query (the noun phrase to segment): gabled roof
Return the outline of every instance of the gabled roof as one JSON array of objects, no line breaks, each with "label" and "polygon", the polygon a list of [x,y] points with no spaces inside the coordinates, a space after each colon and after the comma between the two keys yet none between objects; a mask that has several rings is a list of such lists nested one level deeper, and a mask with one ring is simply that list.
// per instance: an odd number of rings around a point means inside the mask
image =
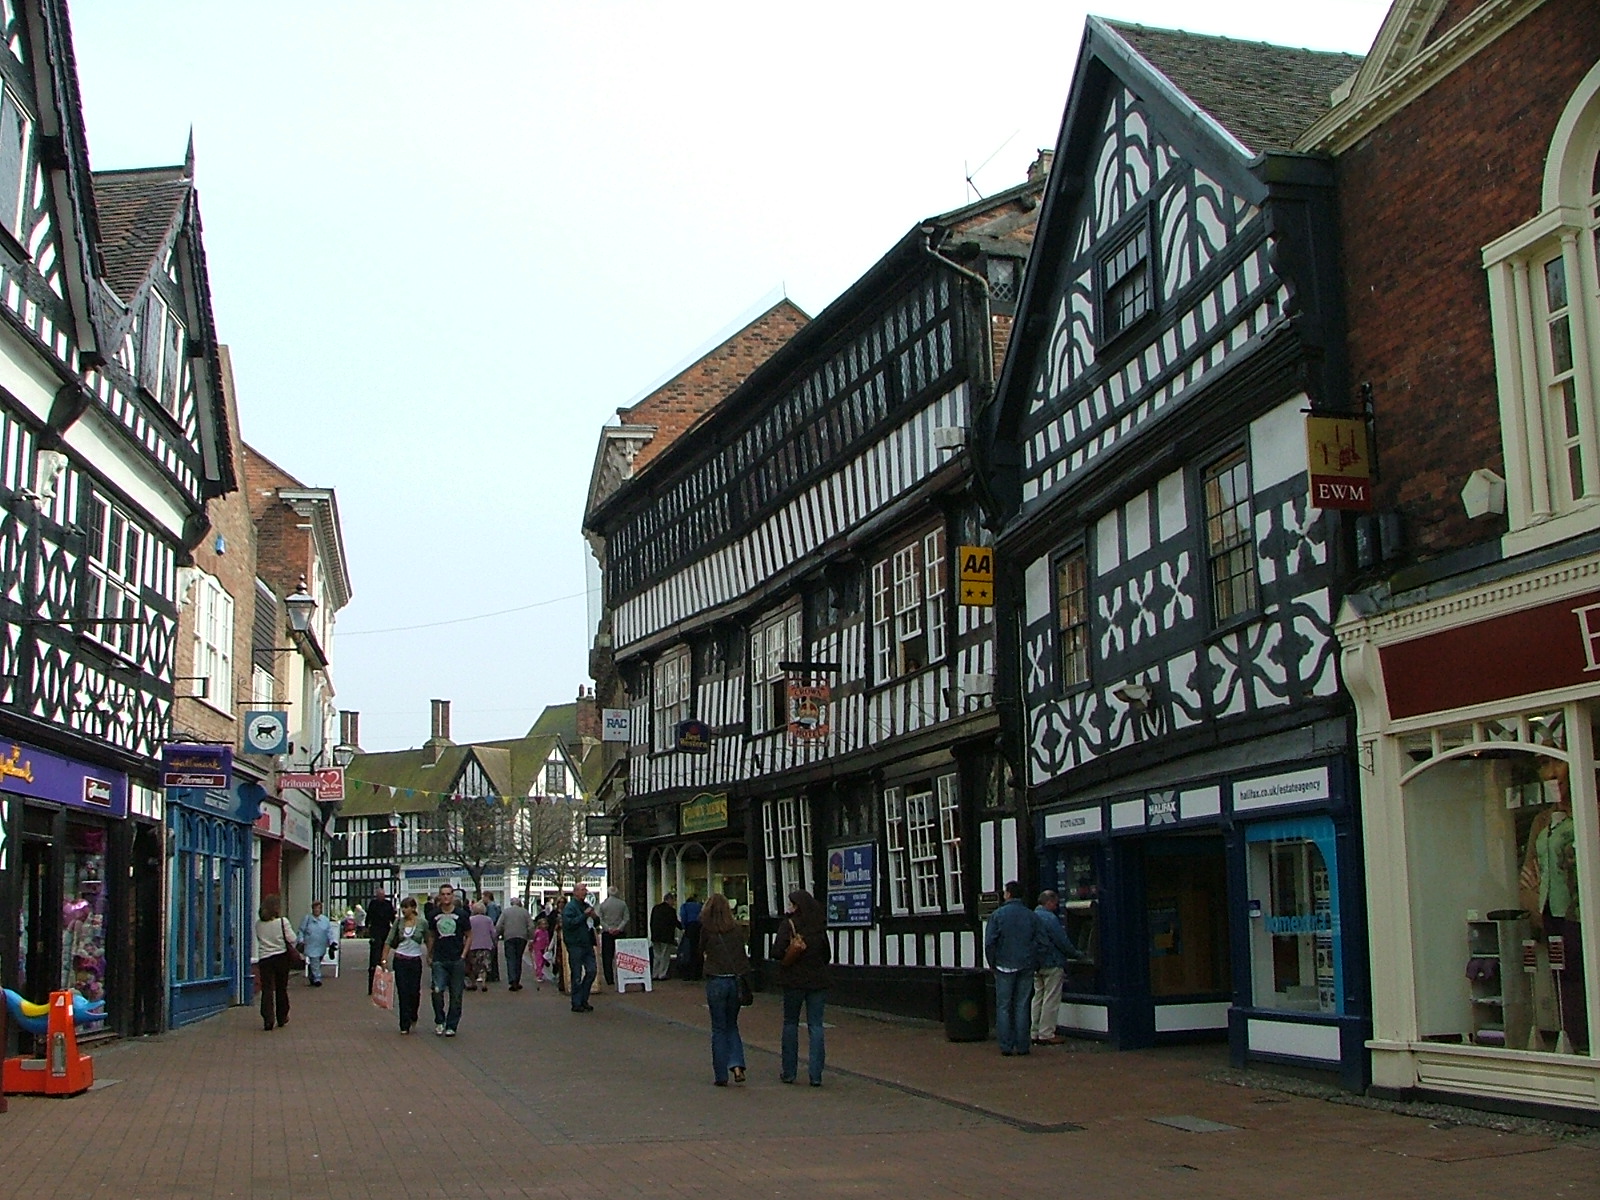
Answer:
[{"label": "gabled roof", "polygon": [[553,752],[564,749],[560,739],[552,734],[497,742],[442,746],[434,763],[432,750],[424,748],[356,755],[346,769],[346,792],[339,816],[367,816],[393,812],[414,813],[434,811],[442,797],[453,793],[462,772],[469,762],[476,759],[498,795],[520,797],[540,791],[543,767]]},{"label": "gabled roof", "polygon": [[1362,56],[1295,48],[1109,21],[1104,23],[1196,106],[1211,117],[1249,151],[1256,154],[1290,149],[1305,130],[1331,110],[1333,94],[1361,68]]},{"label": "gabled roof", "polygon": [[184,216],[186,203],[193,189],[192,170],[187,165],[133,170],[96,172],[91,176],[99,221],[106,281],[123,301],[130,301],[143,285],[157,258],[165,251]]}]

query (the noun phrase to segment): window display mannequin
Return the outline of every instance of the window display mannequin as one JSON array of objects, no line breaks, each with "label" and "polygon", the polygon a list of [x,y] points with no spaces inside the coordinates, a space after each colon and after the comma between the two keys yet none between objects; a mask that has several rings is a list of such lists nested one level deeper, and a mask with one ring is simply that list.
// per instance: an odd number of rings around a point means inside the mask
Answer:
[{"label": "window display mannequin", "polygon": [[1528,835],[1526,854],[1519,875],[1519,903],[1528,911],[1534,934],[1547,943],[1553,936],[1563,939],[1565,969],[1558,974],[1558,995],[1562,1025],[1576,1053],[1588,1052],[1587,1018],[1574,824],[1572,814],[1568,763],[1548,757],[1539,764],[1540,779],[1554,785],[1555,801],[1535,818]]}]

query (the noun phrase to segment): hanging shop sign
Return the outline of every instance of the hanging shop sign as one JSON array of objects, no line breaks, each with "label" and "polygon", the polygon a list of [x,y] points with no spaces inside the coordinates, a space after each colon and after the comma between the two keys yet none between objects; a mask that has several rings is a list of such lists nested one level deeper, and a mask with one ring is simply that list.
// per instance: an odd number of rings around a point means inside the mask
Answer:
[{"label": "hanging shop sign", "polygon": [[874,867],[874,846],[871,842],[854,845],[834,847],[829,851],[827,873],[826,906],[828,924],[836,926],[869,926],[873,923]]},{"label": "hanging shop sign", "polygon": [[1310,503],[1313,507],[1329,509],[1369,510],[1372,506],[1372,475],[1366,418],[1361,416],[1330,416],[1308,415],[1306,419],[1307,457],[1310,486]]},{"label": "hanging shop sign", "polygon": [[161,747],[162,779],[164,788],[228,789],[231,784],[233,760],[232,746],[210,744],[168,744]]},{"label": "hanging shop sign", "polygon": [[959,546],[958,551],[958,571],[959,601],[962,605],[992,607],[994,602],[995,557],[993,548],[985,546]]},{"label": "hanging shop sign", "polygon": [[702,832],[726,828],[728,823],[728,798],[726,793],[702,793],[679,806],[679,834]]},{"label": "hanging shop sign", "polygon": [[602,709],[601,742],[626,743],[630,740],[631,721],[629,709]]},{"label": "hanging shop sign", "polygon": [[707,754],[711,750],[712,730],[710,725],[703,721],[691,718],[680,722],[675,727],[675,749],[682,752],[696,754]]},{"label": "hanging shop sign", "polygon": [[319,801],[341,800],[344,795],[344,768],[335,766],[308,772],[279,772],[277,779],[279,790],[293,788],[310,793]]},{"label": "hanging shop sign", "polygon": [[786,681],[788,716],[788,737],[791,742],[804,742],[825,739],[830,732],[829,715],[831,700],[831,686],[826,682],[801,682],[793,677]]},{"label": "hanging shop sign", "polygon": [[589,814],[584,817],[585,838],[606,838],[620,835],[622,823],[621,814]]},{"label": "hanging shop sign", "polygon": [[287,712],[280,710],[251,710],[244,713],[242,750],[248,753],[274,755],[288,753],[288,727]]},{"label": "hanging shop sign", "polygon": [[301,849],[309,850],[312,844],[313,826],[310,815],[290,806],[283,809],[282,832],[284,840]]},{"label": "hanging shop sign", "polygon": [[0,791],[46,800],[66,806],[118,818],[126,816],[128,809],[128,786],[125,774],[58,756],[20,742],[0,741]]}]

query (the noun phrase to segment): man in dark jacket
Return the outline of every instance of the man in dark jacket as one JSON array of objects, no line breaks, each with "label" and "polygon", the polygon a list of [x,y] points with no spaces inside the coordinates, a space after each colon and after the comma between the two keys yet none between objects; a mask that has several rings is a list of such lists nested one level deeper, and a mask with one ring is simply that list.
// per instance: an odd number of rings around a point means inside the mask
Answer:
[{"label": "man in dark jacket", "polygon": [[987,962],[995,972],[997,1036],[1003,1056],[1028,1055],[1030,1047],[1029,1032],[1033,977],[1037,964],[1036,941],[1040,935],[1038,922],[1023,900],[1020,883],[1013,881],[1005,884],[1003,904],[991,914],[985,931],[985,953]]},{"label": "man in dark jacket", "polygon": [[677,930],[682,927],[677,914],[674,893],[668,891],[651,910],[649,917],[649,936],[651,941],[652,963],[652,977],[659,980],[667,978],[671,960],[677,941]]},{"label": "man in dark jacket", "polygon": [[1039,930],[1031,1010],[1031,1040],[1033,1044],[1059,1044],[1063,1040],[1056,1032],[1066,963],[1082,957],[1066,933],[1059,915],[1059,896],[1054,890],[1045,890],[1040,894],[1038,907],[1034,911]]},{"label": "man in dark jacket", "polygon": [[369,943],[368,990],[370,996],[376,968],[381,963],[385,944],[396,917],[394,905],[388,898],[381,884],[376,887],[367,907],[367,927]]},{"label": "man in dark jacket", "polygon": [[589,999],[597,968],[593,907],[587,902],[587,886],[579,882],[573,889],[572,895],[562,912],[561,924],[563,939],[570,967],[571,1007],[574,1012],[593,1012]]}]

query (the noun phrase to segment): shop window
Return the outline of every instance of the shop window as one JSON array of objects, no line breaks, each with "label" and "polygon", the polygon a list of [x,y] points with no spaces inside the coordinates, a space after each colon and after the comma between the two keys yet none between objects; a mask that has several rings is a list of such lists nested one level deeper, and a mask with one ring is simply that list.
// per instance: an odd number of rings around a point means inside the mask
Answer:
[{"label": "shop window", "polygon": [[1334,1014],[1343,1011],[1341,945],[1333,824],[1327,817],[1260,824],[1247,828],[1249,909],[1254,1006],[1296,1012]]},{"label": "shop window", "polygon": [[946,651],[946,625],[945,608],[948,586],[945,534],[942,528],[918,535],[872,565],[873,682],[881,684],[918,671],[944,658]]},{"label": "shop window", "polygon": [[64,863],[61,989],[75,988],[89,1001],[105,1000],[106,960],[106,921],[108,910],[108,880],[105,867],[106,830],[74,824],[68,828],[68,845]]},{"label": "shop window", "polygon": [[1082,957],[1068,964],[1064,990],[1070,993],[1098,994],[1104,991],[1099,968],[1099,939],[1098,916],[1100,867],[1100,852],[1092,846],[1062,847],[1046,860],[1046,882],[1050,883],[1049,870],[1053,858],[1054,877],[1053,886],[1058,893],[1060,909],[1069,938]]},{"label": "shop window", "polygon": [[1418,1030],[1421,1040],[1517,1051],[1587,1054],[1589,1050],[1579,888],[1580,866],[1596,847],[1582,843],[1573,811],[1575,800],[1570,761],[1564,747],[1500,745],[1488,753],[1477,743],[1454,754],[1425,760],[1403,784],[1402,801],[1406,828]]},{"label": "shop window", "polygon": [[1240,448],[1207,468],[1203,475],[1203,494],[1207,550],[1215,624],[1222,625],[1249,614],[1257,605],[1257,579],[1249,468],[1244,448]]},{"label": "shop window", "polygon": [[652,675],[651,702],[654,734],[653,749],[659,752],[674,749],[677,725],[689,717],[691,681],[690,648],[685,644],[667,652],[654,664]]}]

